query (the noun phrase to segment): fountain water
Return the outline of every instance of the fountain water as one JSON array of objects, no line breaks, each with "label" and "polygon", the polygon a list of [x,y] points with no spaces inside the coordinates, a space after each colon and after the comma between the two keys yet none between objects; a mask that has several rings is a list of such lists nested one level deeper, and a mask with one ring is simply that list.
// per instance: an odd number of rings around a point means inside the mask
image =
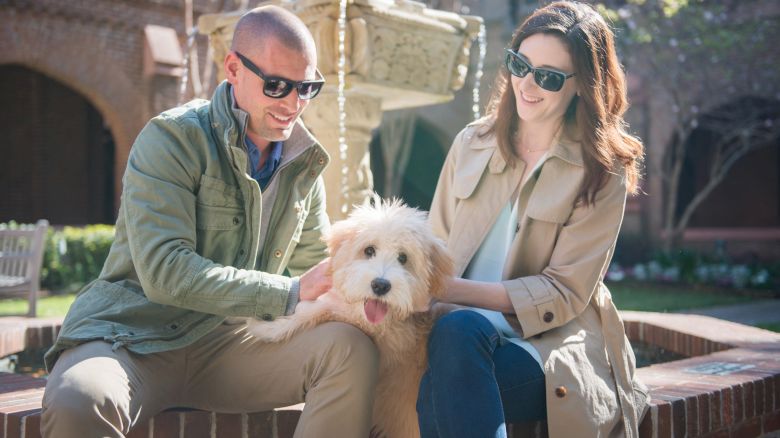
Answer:
[{"label": "fountain water", "polygon": [[474,120],[481,118],[480,103],[480,91],[481,79],[483,75],[484,65],[484,61],[486,53],[486,30],[484,24],[481,24],[477,38],[478,47],[479,47],[478,61],[475,74],[474,84],[472,92],[473,102],[472,110],[474,115]]}]

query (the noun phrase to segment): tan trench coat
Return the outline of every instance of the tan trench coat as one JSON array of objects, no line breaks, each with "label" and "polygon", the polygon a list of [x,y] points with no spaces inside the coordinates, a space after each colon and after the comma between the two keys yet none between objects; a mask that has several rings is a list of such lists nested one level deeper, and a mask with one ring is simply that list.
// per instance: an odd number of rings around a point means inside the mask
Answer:
[{"label": "tan trench coat", "polygon": [[[594,207],[575,202],[584,173],[580,144],[561,137],[555,143],[537,174],[527,180],[520,191],[518,229],[504,268],[503,282],[517,315],[506,315],[511,325],[539,351],[544,364],[549,437],[638,437],[637,428],[648,402],[647,388],[634,378],[635,358],[625,335],[621,319],[602,280],[609,264],[622,220],[627,190],[621,175],[613,175],[597,195]],[[519,160],[514,168],[503,159],[494,136],[477,136],[489,128],[492,118],[483,118],[467,126],[455,139],[439,179],[430,214],[433,231],[445,240],[455,261],[456,275],[462,274],[502,209],[517,190],[525,164]]]}]

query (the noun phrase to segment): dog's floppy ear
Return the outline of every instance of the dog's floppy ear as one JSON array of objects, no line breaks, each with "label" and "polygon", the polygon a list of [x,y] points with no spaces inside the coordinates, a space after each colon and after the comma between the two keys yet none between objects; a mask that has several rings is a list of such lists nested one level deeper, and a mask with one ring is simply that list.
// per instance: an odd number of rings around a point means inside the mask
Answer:
[{"label": "dog's floppy ear", "polygon": [[429,291],[432,297],[439,298],[443,296],[449,278],[452,277],[454,270],[453,262],[443,242],[437,238],[430,239],[428,254],[430,261],[430,273],[428,281]]},{"label": "dog's floppy ear", "polygon": [[342,220],[333,224],[324,239],[328,247],[329,253],[331,257],[334,257],[342,245],[349,240],[358,232],[358,228],[357,224],[350,220]]}]

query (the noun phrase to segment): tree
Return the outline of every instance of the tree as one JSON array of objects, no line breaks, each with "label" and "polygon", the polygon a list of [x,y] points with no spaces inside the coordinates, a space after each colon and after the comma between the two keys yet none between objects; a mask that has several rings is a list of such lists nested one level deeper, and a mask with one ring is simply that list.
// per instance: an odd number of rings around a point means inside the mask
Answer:
[{"label": "tree", "polygon": [[[663,159],[648,162],[648,171],[663,179],[664,210],[663,215],[664,247],[668,250],[679,245],[692,214],[727,176],[734,164],[750,153],[761,147],[777,147],[780,133],[780,71],[777,67],[780,51],[776,42],[780,39],[780,24],[778,18],[766,18],[763,13],[778,14],[772,1],[662,0],[630,0],[620,5],[600,5],[601,12],[616,23],[618,42],[627,70],[640,78],[644,87],[651,87],[653,98],[667,101],[674,120],[672,132]],[[685,159],[702,159],[709,163],[709,178],[683,206],[678,196]],[[708,146],[707,157],[690,157],[691,136],[697,131],[709,131],[714,141]]]}]

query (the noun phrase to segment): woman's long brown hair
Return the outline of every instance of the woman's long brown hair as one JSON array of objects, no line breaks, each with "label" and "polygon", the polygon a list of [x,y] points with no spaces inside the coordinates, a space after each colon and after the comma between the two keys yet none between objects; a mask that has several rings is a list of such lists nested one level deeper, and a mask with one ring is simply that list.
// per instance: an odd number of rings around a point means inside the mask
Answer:
[{"label": "woman's long brown hair", "polygon": [[[623,116],[628,106],[625,76],[617,58],[612,31],[602,17],[589,5],[570,1],[558,1],[539,9],[526,19],[513,36],[510,47],[516,51],[524,39],[532,35],[541,33],[560,37],[568,48],[574,63],[574,72],[579,83],[579,96],[575,96],[569,106],[565,116],[567,129],[574,128],[577,139],[581,142],[585,169],[585,175],[578,198],[588,204],[592,204],[598,191],[603,187],[609,173],[614,173],[619,166],[623,167],[629,194],[637,191],[643,152],[643,146],[639,140],[628,133]],[[500,73],[487,111],[495,117],[495,123],[485,135],[495,134],[502,154],[508,162],[514,164],[516,156],[513,145],[513,139],[518,127],[515,96],[508,71],[504,67]]]}]

